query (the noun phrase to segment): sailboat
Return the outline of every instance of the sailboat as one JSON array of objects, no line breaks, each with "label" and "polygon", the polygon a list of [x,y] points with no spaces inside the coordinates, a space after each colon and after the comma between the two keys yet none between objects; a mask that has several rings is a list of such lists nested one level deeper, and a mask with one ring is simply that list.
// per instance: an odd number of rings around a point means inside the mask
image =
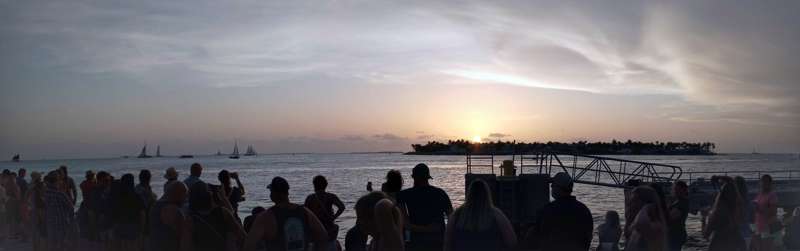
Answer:
[{"label": "sailboat", "polygon": [[138,158],[150,158],[153,156],[147,155],[147,144],[145,143],[140,153],[137,157]]},{"label": "sailboat", "polygon": [[20,160],[20,155],[18,154],[14,155],[12,158],[12,162],[19,162]]},{"label": "sailboat", "polygon": [[234,148],[232,154],[228,157],[231,159],[239,159],[240,157],[238,149],[238,144],[235,142]]},{"label": "sailboat", "polygon": [[254,149],[252,145],[251,144],[247,149],[245,154],[243,155],[246,156],[254,156],[258,154],[254,151]]},{"label": "sailboat", "polygon": [[157,148],[156,152],[156,156],[154,157],[162,157],[162,155],[160,153],[160,145],[158,145]]}]

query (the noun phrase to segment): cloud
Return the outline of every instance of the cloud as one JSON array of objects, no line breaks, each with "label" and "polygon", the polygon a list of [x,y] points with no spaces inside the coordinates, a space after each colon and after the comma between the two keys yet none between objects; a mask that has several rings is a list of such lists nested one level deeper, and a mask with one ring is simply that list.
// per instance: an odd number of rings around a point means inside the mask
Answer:
[{"label": "cloud", "polygon": [[350,141],[362,141],[366,139],[363,136],[359,135],[347,135],[340,137],[341,140]]},{"label": "cloud", "polygon": [[419,135],[415,138],[418,140],[429,140],[434,139],[435,135],[431,134],[421,134],[423,135]]},{"label": "cloud", "polygon": [[502,138],[512,136],[508,134],[498,133],[491,133],[490,135],[489,133],[489,138]]},{"label": "cloud", "polygon": [[392,141],[397,141],[406,140],[407,138],[395,135],[396,134],[387,133],[383,133],[385,134],[379,134],[373,135],[373,138],[381,140]]}]

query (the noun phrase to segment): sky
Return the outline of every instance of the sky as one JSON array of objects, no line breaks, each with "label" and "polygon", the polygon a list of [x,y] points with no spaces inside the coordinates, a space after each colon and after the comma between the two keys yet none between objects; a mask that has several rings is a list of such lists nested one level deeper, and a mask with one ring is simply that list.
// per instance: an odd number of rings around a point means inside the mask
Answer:
[{"label": "sky", "polygon": [[84,1],[0,0],[0,114],[0,155],[22,154],[26,158],[72,158],[135,155],[143,144],[160,145],[165,154],[229,152],[235,141],[264,153],[303,152],[408,151],[411,144],[432,140],[463,139],[538,141],[601,141],[620,140],[716,142],[718,152],[800,152],[800,14],[799,1],[202,1]]}]

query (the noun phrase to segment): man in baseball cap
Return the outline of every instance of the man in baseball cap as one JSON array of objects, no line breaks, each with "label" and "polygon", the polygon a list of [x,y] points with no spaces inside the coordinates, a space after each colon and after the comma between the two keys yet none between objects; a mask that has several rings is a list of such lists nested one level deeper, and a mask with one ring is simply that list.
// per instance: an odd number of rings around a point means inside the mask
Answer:
[{"label": "man in baseball cap", "polygon": [[538,215],[533,231],[529,231],[525,239],[539,244],[540,250],[589,250],[592,238],[593,226],[593,219],[590,210],[582,203],[577,200],[572,194],[574,181],[571,176],[565,172],[560,172],[550,179],[551,194],[554,200],[543,207]]},{"label": "man in baseball cap", "polygon": [[[267,187],[270,191],[270,199],[274,202],[274,206],[270,207],[264,212],[257,215],[249,232],[244,245],[243,250],[247,251],[256,250],[257,244],[266,240],[267,246],[267,250],[285,250],[287,246],[290,246],[305,250],[308,244],[312,242],[317,245],[327,240],[328,236],[327,232],[318,219],[309,209],[297,204],[291,203],[289,199],[289,191],[290,187],[288,181],[282,177],[276,176]],[[293,224],[289,228],[284,228],[288,224]],[[287,229],[294,231],[290,233],[285,232]],[[280,229],[284,231],[277,231]]]},{"label": "man in baseball cap", "polygon": [[405,217],[409,220],[410,239],[406,250],[442,250],[444,239],[444,230],[445,228],[444,217],[451,214],[453,210],[451,202],[449,197],[445,191],[437,187],[430,185],[429,180],[432,179],[429,168],[425,163],[421,163],[412,168],[412,176],[414,182],[413,187],[402,191],[398,195],[398,203],[401,204],[401,208],[407,208]]}]

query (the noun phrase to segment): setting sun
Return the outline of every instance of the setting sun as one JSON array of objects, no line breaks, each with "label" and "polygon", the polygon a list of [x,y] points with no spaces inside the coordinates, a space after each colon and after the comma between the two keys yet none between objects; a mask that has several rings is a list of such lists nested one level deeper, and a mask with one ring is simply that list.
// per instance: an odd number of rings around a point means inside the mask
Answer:
[{"label": "setting sun", "polygon": [[476,135],[477,136],[473,136],[472,141],[475,142],[481,142],[482,138],[481,140],[481,137]]}]

